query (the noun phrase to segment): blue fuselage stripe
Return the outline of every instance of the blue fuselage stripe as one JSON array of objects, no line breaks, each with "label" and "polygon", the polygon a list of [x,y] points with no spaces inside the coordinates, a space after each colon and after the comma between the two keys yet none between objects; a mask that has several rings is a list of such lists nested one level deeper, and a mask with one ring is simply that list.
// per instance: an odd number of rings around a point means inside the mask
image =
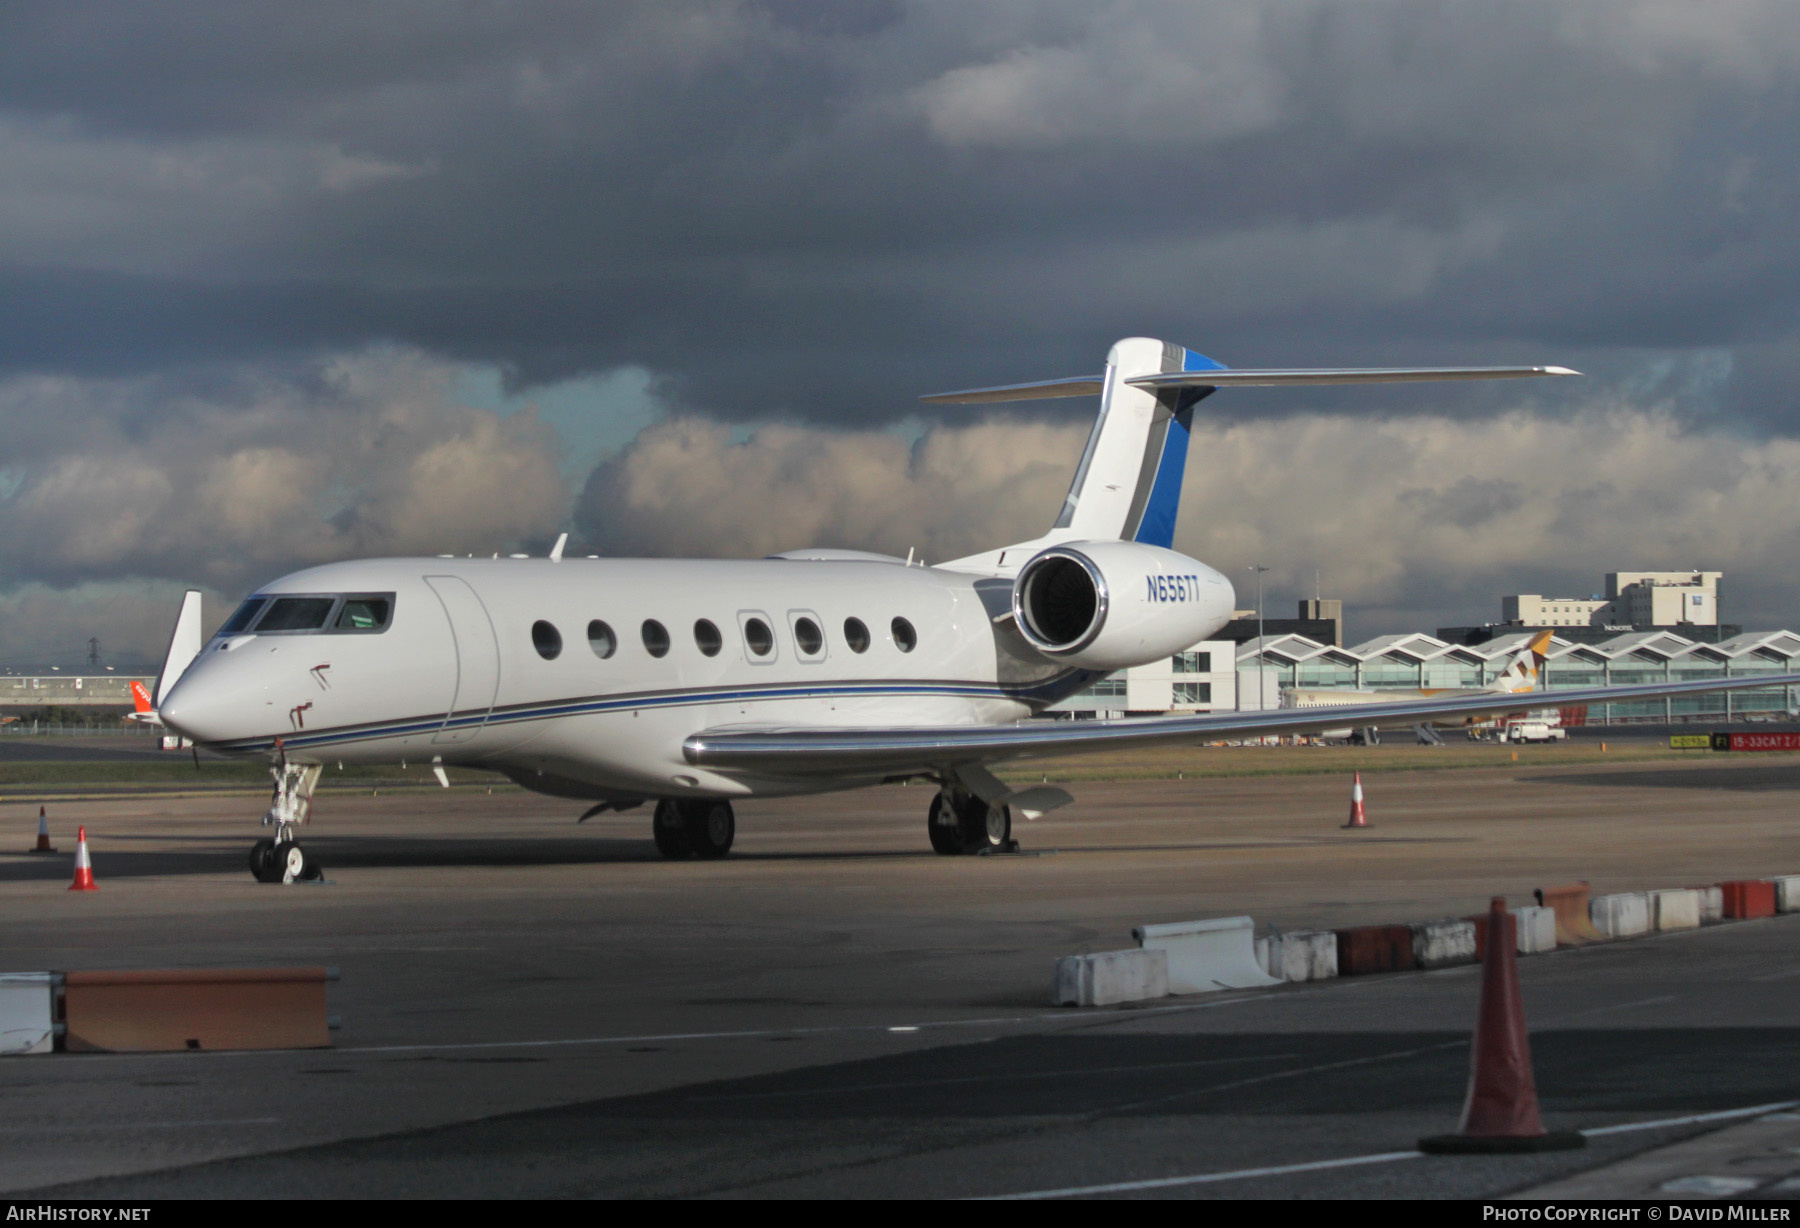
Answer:
[{"label": "blue fuselage stripe", "polygon": [[[1078,690],[1098,674],[1076,669],[1034,685],[1008,688],[993,684],[944,682],[914,683],[883,682],[820,684],[787,684],[581,697],[498,709],[457,712],[444,716],[417,716],[394,721],[283,735],[281,741],[289,750],[460,729],[629,710],[801,699],[894,696],[928,696],[1011,701],[1030,705],[1053,703]],[[221,749],[256,751],[273,747],[273,735],[212,744]]]}]

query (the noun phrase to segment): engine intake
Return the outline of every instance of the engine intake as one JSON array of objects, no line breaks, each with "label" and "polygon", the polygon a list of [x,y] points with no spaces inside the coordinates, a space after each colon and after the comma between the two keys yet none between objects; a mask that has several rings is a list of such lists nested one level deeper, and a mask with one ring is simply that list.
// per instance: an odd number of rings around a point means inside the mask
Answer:
[{"label": "engine intake", "polygon": [[1052,548],[1033,558],[1022,570],[1014,589],[1014,613],[1023,636],[1041,651],[1057,654],[1077,651],[1092,641],[1106,622],[1108,596],[1103,576],[1090,560],[1075,550]]}]

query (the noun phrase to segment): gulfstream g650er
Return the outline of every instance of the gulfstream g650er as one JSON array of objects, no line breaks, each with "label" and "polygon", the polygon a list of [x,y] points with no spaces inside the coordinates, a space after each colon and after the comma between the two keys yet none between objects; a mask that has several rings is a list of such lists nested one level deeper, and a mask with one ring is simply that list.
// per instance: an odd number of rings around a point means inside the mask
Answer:
[{"label": "gulfstream g650er", "polygon": [[[925,822],[932,848],[952,855],[1005,843],[1014,814],[1033,816],[1070,800],[1057,788],[1010,789],[988,770],[996,761],[1105,748],[1493,713],[1542,705],[1541,696],[1485,693],[1328,707],[1088,722],[1027,719],[1108,672],[1166,657],[1214,634],[1234,613],[1234,589],[1216,570],[1171,548],[1195,405],[1222,387],[1573,375],[1560,367],[1236,371],[1175,345],[1138,337],[1118,342],[1100,375],[929,397],[929,401],[974,403],[1099,394],[1099,414],[1065,501],[1043,537],[932,566],[840,549],[797,550],[757,561],[572,559],[525,559],[391,558],[345,562],[303,570],[262,586],[201,646],[197,593],[184,605],[151,716],[204,748],[273,756],[277,791],[250,862],[259,879],[292,879],[316,872],[293,833],[307,818],[323,763],[426,762],[494,770],[535,791],[621,811],[651,802],[653,836],[665,855],[720,857],[734,842],[733,798],[841,790],[909,777],[937,783]],[[1794,676],[1558,692],[1563,704],[1800,681]]]}]

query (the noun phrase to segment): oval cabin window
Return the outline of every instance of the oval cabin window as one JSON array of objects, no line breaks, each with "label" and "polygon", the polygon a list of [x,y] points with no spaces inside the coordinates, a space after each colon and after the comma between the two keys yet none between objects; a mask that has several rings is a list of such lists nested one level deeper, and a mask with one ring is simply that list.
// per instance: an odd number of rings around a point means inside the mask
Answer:
[{"label": "oval cabin window", "polygon": [[823,635],[819,625],[810,618],[802,617],[794,621],[793,628],[797,645],[802,655],[811,656],[819,654],[823,648]]},{"label": "oval cabin window", "polygon": [[752,654],[759,657],[767,656],[772,652],[774,645],[773,635],[767,623],[759,618],[750,618],[743,625],[746,644]]},{"label": "oval cabin window", "polygon": [[867,626],[859,619],[852,617],[846,619],[843,628],[845,641],[852,651],[860,654],[867,650],[871,641]]},{"label": "oval cabin window", "polygon": [[917,641],[916,633],[911,623],[903,617],[897,617],[892,620],[891,627],[891,632],[894,643],[902,652],[910,653],[916,645]]},{"label": "oval cabin window", "polygon": [[650,655],[655,658],[660,658],[666,655],[670,646],[670,637],[665,627],[658,621],[652,619],[644,621],[641,629],[643,644]]},{"label": "oval cabin window", "polygon": [[556,628],[548,621],[540,620],[533,623],[531,630],[532,642],[538,654],[546,660],[556,659],[562,649],[562,637]]},{"label": "oval cabin window", "polygon": [[617,649],[617,642],[613,631],[607,623],[598,619],[590,621],[587,627],[587,636],[590,647],[596,656],[602,659],[609,659]]},{"label": "oval cabin window", "polygon": [[697,646],[704,656],[710,657],[718,655],[722,647],[722,637],[718,627],[711,620],[701,619],[694,624],[694,635]]}]

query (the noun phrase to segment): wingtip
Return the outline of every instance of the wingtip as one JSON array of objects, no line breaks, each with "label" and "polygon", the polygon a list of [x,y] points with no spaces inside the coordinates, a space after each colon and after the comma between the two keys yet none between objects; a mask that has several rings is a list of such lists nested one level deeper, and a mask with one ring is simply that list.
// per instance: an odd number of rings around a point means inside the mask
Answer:
[{"label": "wingtip", "polygon": [[1570,368],[1559,366],[1549,366],[1542,369],[1546,375],[1555,376],[1578,376],[1583,373]]}]

